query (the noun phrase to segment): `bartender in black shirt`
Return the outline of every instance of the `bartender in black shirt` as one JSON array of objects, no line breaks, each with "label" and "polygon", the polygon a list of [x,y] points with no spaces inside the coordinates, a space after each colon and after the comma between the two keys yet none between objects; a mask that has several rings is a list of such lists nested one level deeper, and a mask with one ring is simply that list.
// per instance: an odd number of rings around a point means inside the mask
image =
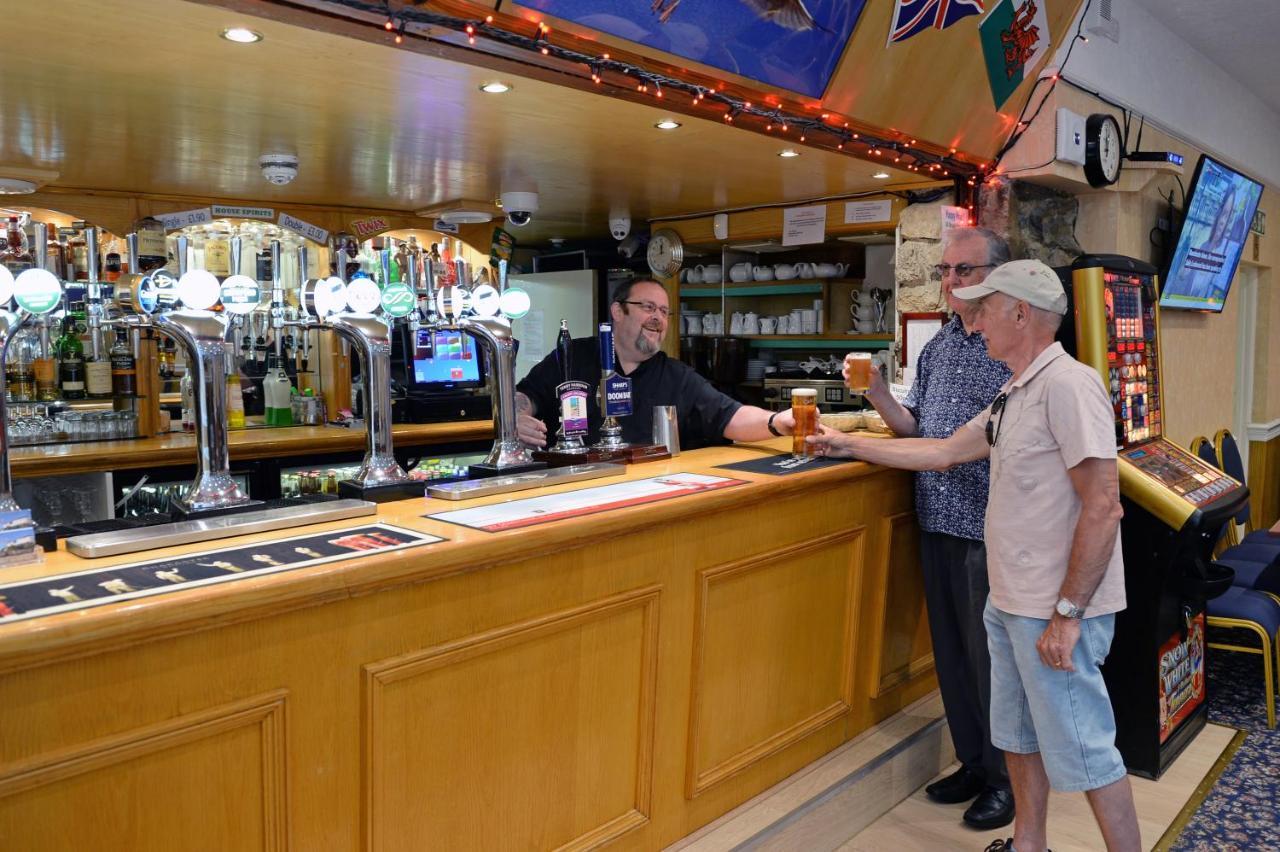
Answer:
[{"label": "bartender in black shirt", "polygon": [[[624,441],[643,445],[651,442],[653,406],[672,405],[676,406],[681,448],[692,449],[734,440],[750,441],[791,434],[794,423],[790,409],[775,412],[742,404],[721,393],[688,365],[668,357],[661,349],[670,314],[667,291],[656,281],[642,279],[621,283],[613,292],[610,305],[617,373],[632,380],[633,414],[620,418]],[[562,380],[555,350],[550,353],[517,385],[518,431],[523,443],[543,448],[560,423],[556,389]],[[598,441],[602,420],[597,391],[601,376],[597,339],[593,337],[573,340],[571,379],[587,382],[593,391],[588,395],[589,445]]]}]

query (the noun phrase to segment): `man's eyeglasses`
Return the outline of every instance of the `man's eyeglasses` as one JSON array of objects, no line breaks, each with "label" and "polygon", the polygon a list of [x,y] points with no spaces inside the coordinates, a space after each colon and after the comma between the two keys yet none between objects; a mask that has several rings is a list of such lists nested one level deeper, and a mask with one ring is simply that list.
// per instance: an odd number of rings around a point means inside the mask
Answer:
[{"label": "man's eyeglasses", "polygon": [[665,306],[661,306],[651,301],[620,300],[620,304],[637,306],[647,315],[659,314],[665,319],[670,317],[670,309]]},{"label": "man's eyeglasses", "polygon": [[1001,392],[992,402],[990,416],[986,424],[985,434],[990,447],[995,448],[997,441],[1007,400],[1007,392]]},{"label": "man's eyeglasses", "polygon": [[939,280],[946,277],[949,272],[954,271],[959,279],[964,280],[969,279],[976,270],[986,268],[993,268],[995,264],[987,264],[973,265],[961,263],[953,266],[948,264],[938,264],[933,267],[935,277]]}]

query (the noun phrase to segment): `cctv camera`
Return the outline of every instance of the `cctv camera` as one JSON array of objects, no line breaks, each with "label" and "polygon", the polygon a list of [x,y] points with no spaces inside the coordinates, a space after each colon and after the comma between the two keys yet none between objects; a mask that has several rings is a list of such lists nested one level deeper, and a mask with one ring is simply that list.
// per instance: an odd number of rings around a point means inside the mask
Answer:
[{"label": "cctv camera", "polygon": [[507,221],[514,226],[521,227],[527,225],[532,219],[538,208],[538,192],[509,191],[501,194],[502,206],[506,214]]},{"label": "cctv camera", "polygon": [[631,219],[629,215],[619,215],[615,214],[609,218],[609,227],[613,238],[620,241],[625,239],[631,231]]},{"label": "cctv camera", "polygon": [[298,174],[299,162],[296,155],[285,153],[271,153],[262,155],[259,159],[259,164],[264,178],[273,185],[282,186],[291,182]]},{"label": "cctv camera", "polygon": [[629,260],[639,256],[643,256],[649,240],[648,234],[644,233],[636,233],[623,238],[617,247],[618,254]]}]

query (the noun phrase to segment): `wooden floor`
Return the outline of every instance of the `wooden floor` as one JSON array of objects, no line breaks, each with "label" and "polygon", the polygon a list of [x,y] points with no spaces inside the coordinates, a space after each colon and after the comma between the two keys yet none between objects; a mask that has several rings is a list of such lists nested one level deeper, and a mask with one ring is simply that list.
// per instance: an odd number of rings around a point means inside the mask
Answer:
[{"label": "wooden floor", "polygon": [[[922,788],[850,840],[835,847],[843,852],[883,852],[889,850],[981,849],[997,837],[1012,837],[1012,826],[995,831],[975,832],[962,825],[961,816],[967,805],[939,805],[928,801]],[[1153,849],[1237,732],[1233,729],[1210,724],[1195,739],[1158,782],[1131,776],[1144,849]],[[1050,803],[1048,843],[1055,852],[1093,852],[1105,848],[1084,795],[1052,793]],[[955,764],[941,774],[954,772]]]}]

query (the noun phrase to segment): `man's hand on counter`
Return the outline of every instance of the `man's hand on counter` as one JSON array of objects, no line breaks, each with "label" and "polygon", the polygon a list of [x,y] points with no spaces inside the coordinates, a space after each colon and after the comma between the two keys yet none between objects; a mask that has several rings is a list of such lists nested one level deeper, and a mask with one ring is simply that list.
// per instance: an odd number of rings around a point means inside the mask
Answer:
[{"label": "man's hand on counter", "polygon": [[522,443],[528,446],[539,448],[546,447],[546,425],[535,416],[531,400],[524,394],[517,391],[516,398],[517,417],[516,422],[518,436]]}]

